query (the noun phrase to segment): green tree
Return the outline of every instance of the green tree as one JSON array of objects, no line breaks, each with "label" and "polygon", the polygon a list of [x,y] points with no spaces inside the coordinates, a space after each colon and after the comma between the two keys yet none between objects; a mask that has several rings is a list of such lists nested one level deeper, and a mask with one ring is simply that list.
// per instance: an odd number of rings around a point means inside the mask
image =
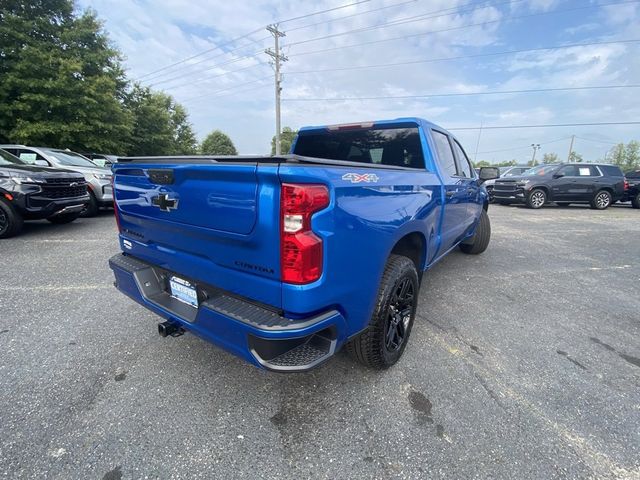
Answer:
[{"label": "green tree", "polygon": [[484,160],[480,160],[482,161],[472,162],[474,168],[478,168],[491,166],[490,162]]},{"label": "green tree", "polygon": [[202,154],[211,155],[237,155],[237,151],[230,137],[221,131],[219,130],[213,130],[204,140],[201,145],[200,150]]},{"label": "green tree", "polygon": [[[284,127],[281,132],[280,138],[281,142],[281,153],[285,154],[289,153],[293,142],[298,132],[297,130],[294,130],[289,127]],[[271,142],[271,154],[274,156],[276,151],[275,146],[276,140],[274,135]]]},{"label": "green tree", "polygon": [[606,158],[611,162],[621,167],[624,171],[636,169],[636,168],[640,167],[640,142],[633,140],[627,144],[621,143],[616,145],[607,153]]},{"label": "green tree", "polygon": [[29,2],[5,0],[0,8],[0,118],[0,140],[123,154],[126,144],[121,141],[130,135],[132,120],[123,103],[126,92],[126,82],[119,52],[110,43],[94,13],[89,11],[79,15],[74,14],[72,0],[33,0]]},{"label": "green tree", "polygon": [[557,163],[559,162],[559,158],[557,154],[555,153],[544,153],[542,160],[542,163],[546,164]]},{"label": "green tree", "polygon": [[127,97],[126,105],[133,119],[133,126],[128,145],[128,155],[185,155],[197,153],[197,142],[184,107],[174,102],[173,98],[163,93],[151,91],[148,87],[142,87],[136,84]]},{"label": "green tree", "polygon": [[572,151],[568,159],[569,162],[574,162],[578,163],[583,162],[583,156],[580,154],[574,151]]}]

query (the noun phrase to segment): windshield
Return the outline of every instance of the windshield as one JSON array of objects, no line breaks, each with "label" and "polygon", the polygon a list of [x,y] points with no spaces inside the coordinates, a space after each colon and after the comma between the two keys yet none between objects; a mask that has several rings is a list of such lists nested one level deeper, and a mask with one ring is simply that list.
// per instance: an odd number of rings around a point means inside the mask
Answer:
[{"label": "windshield", "polygon": [[523,173],[522,172],[522,176],[543,176],[551,173],[557,169],[560,165],[549,164],[551,165],[541,165],[532,168]]},{"label": "windshield", "polygon": [[26,163],[21,160],[17,157],[5,151],[0,149],[0,165],[16,165],[14,164],[22,165],[26,165]]},{"label": "windshield", "polygon": [[54,150],[45,150],[48,154],[56,159],[59,164],[66,166],[89,167],[96,167],[98,166],[85,157],[79,154],[70,151]]}]

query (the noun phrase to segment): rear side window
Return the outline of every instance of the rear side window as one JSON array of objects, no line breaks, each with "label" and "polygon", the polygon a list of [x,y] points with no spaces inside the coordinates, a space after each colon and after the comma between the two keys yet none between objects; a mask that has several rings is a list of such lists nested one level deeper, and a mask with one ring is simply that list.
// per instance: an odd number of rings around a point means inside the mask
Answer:
[{"label": "rear side window", "polygon": [[612,176],[619,177],[624,176],[620,167],[613,165],[600,165],[599,167],[603,174],[607,176]]},{"label": "rear side window", "polygon": [[424,169],[425,165],[418,128],[375,128],[371,129],[344,130],[301,133],[298,137],[293,154],[310,157],[357,162],[368,164],[377,164]]},{"label": "rear side window", "polygon": [[445,173],[450,176],[455,176],[458,174],[452,149],[447,136],[439,131],[432,130],[432,135],[437,151],[439,163]]}]

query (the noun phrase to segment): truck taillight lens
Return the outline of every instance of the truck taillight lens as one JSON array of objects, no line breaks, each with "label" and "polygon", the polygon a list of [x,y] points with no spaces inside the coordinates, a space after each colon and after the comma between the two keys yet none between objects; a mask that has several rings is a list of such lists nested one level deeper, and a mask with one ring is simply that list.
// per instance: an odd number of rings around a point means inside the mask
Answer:
[{"label": "truck taillight lens", "polygon": [[329,205],[329,192],[326,186],[315,184],[282,184],[281,189],[281,261],[282,281],[286,283],[299,284],[305,284],[318,280],[322,274],[323,254],[322,240],[311,230],[311,218],[313,214]]},{"label": "truck taillight lens", "polygon": [[624,183],[624,191],[627,191],[629,188],[629,183],[625,178]]}]

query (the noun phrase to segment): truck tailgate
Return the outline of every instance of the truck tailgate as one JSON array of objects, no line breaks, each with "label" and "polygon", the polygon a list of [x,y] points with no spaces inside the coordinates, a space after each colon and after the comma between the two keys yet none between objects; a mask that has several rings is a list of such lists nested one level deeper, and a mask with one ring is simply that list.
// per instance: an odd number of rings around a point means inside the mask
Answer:
[{"label": "truck tailgate", "polygon": [[260,164],[258,160],[229,163],[210,161],[187,163],[178,159],[163,158],[156,161],[129,159],[114,165],[114,196],[119,218],[123,251],[176,273],[189,272],[189,279],[229,291],[280,308],[281,294],[279,254],[279,241],[274,235],[273,225],[279,225],[279,183],[276,165]]}]

